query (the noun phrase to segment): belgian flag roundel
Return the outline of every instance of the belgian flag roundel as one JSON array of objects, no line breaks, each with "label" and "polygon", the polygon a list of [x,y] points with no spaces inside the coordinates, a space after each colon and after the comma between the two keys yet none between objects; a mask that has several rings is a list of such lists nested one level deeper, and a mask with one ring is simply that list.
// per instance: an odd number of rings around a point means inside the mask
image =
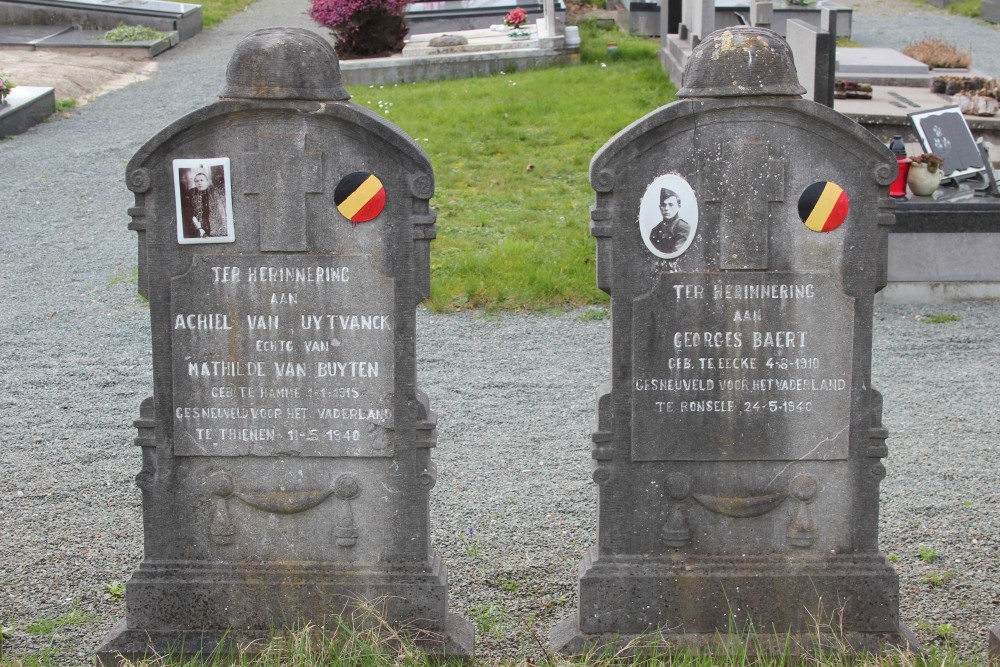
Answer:
[{"label": "belgian flag roundel", "polygon": [[821,181],[808,186],[802,193],[798,201],[798,211],[801,219],[808,228],[817,232],[829,232],[840,226],[844,221],[849,211],[849,198],[842,188],[833,182]]},{"label": "belgian flag roundel", "polygon": [[384,208],[386,199],[386,193],[382,183],[373,173],[360,171],[349,174],[341,179],[335,189],[334,198],[338,211],[353,223],[359,223],[371,221],[380,214]]}]

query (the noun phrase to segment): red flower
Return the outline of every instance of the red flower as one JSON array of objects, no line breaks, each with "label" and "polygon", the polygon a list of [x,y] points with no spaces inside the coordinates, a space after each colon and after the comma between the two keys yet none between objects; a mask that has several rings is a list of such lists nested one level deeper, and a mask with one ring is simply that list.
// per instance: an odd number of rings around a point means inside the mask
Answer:
[{"label": "red flower", "polygon": [[527,12],[522,8],[518,7],[508,13],[504,19],[504,24],[513,28],[519,28],[527,21]]}]

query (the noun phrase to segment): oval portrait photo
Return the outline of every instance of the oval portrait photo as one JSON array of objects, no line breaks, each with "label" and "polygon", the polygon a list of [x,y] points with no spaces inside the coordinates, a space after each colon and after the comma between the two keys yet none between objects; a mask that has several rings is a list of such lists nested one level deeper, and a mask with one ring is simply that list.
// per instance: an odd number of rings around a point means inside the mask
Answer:
[{"label": "oval portrait photo", "polygon": [[641,200],[639,212],[639,226],[643,241],[651,253],[660,258],[669,259],[675,258],[685,252],[695,238],[698,222],[698,204],[692,188],[684,178],[675,174],[667,174],[658,177],[648,186]]}]

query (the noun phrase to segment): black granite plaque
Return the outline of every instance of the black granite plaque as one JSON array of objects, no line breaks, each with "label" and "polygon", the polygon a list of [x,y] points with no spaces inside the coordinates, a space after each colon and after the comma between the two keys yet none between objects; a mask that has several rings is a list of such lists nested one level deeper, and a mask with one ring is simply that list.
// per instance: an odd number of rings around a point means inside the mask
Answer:
[{"label": "black granite plaque", "polygon": [[844,459],[848,455],[854,299],[843,294],[827,274],[777,272],[740,274],[664,274],[654,290],[635,299],[632,327],[637,339],[633,347],[632,417],[633,461],[669,460],[771,460]]},{"label": "black granite plaque", "polygon": [[376,272],[368,256],[324,256],[269,254],[250,256],[203,256],[195,258],[191,271],[172,280],[175,454],[183,455],[240,456],[247,455],[392,456],[393,402],[393,280]]}]

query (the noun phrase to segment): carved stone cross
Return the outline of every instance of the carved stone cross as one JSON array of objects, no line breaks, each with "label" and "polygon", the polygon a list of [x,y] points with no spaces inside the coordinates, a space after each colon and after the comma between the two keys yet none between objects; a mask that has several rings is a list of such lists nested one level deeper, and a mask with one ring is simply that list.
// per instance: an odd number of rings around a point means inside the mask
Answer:
[{"label": "carved stone cross", "polygon": [[[323,192],[323,152],[312,149],[306,132],[271,131],[262,128],[252,140],[254,149],[246,153],[246,183],[244,194],[257,198],[260,221],[260,251],[300,251],[308,249],[306,199],[306,194],[319,194]],[[290,152],[290,147],[297,148],[301,153]]]},{"label": "carved stone cross", "polygon": [[741,143],[725,139],[707,141],[711,158],[704,161],[702,188],[706,202],[720,202],[720,268],[725,269],[768,269],[770,224],[770,202],[784,201],[785,180],[782,162],[774,158],[772,148],[766,141],[752,141]]}]

